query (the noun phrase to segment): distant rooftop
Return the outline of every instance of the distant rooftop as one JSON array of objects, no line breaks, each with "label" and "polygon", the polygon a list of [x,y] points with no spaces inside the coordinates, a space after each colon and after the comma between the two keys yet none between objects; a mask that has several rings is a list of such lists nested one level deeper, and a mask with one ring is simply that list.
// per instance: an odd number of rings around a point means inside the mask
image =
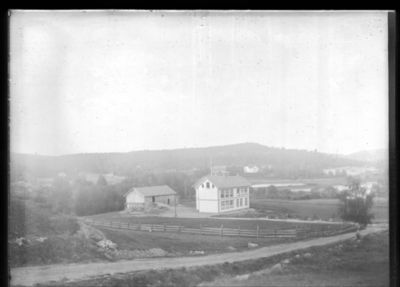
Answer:
[{"label": "distant rooftop", "polygon": [[197,181],[194,185],[195,189],[196,188],[206,180],[206,179],[213,183],[213,184],[219,188],[223,188],[238,187],[250,186],[251,184],[248,180],[241,176],[225,176],[211,175],[207,175]]},{"label": "distant rooftop", "polygon": [[174,195],[177,193],[175,191],[168,186],[166,185],[162,185],[158,186],[153,186],[139,187],[135,187],[131,188],[127,194],[135,190],[140,193],[145,197],[150,196],[172,195]]}]

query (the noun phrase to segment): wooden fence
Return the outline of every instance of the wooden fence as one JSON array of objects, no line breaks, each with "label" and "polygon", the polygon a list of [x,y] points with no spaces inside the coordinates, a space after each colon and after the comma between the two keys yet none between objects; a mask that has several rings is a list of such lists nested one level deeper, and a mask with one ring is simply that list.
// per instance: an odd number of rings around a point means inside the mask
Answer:
[{"label": "wooden fence", "polygon": [[257,224],[256,229],[226,228],[222,225],[219,227],[205,227],[201,225],[197,228],[191,227],[186,227],[178,225],[152,224],[130,223],[85,219],[84,222],[91,225],[136,231],[159,232],[165,232],[182,233],[204,235],[242,237],[269,238],[292,238],[296,237],[300,238],[323,237],[332,236],[356,231],[358,226],[352,225],[345,226],[339,229],[337,228],[329,230],[320,230],[316,231],[304,228],[288,229],[260,229]]},{"label": "wooden fence", "polygon": [[219,228],[213,227],[204,227],[200,225],[199,228],[191,228],[178,225],[143,224],[139,223],[133,224],[129,223],[106,221],[101,221],[85,219],[84,222],[91,225],[136,231],[159,232],[166,232],[183,233],[203,235],[225,236],[240,237],[272,238],[292,238],[297,236],[297,229],[269,229],[271,230],[261,229],[257,225],[256,229],[241,229],[240,227],[236,228],[225,228],[222,224]]}]

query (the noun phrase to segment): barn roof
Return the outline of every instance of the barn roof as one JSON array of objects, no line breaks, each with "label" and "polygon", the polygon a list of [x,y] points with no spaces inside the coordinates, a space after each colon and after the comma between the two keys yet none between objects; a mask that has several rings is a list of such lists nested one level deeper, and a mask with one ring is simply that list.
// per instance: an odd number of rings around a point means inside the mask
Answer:
[{"label": "barn roof", "polygon": [[129,190],[125,195],[125,196],[129,194],[130,192],[135,191],[139,192],[140,193],[144,196],[146,197],[149,196],[154,196],[171,195],[175,195],[176,193],[175,191],[168,186],[166,185],[162,185],[158,186],[154,186],[138,187],[134,187]]},{"label": "barn roof", "polygon": [[196,188],[200,185],[206,180],[208,180],[213,183],[213,184],[219,188],[224,188],[241,187],[250,186],[251,184],[248,180],[241,176],[227,176],[211,175],[207,175],[197,181],[194,185],[195,189]]}]

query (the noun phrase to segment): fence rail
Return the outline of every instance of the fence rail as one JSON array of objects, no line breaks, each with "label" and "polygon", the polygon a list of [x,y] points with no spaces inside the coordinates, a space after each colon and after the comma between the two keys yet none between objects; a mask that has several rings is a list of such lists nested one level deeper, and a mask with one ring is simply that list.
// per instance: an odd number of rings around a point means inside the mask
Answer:
[{"label": "fence rail", "polygon": [[181,233],[204,235],[239,237],[273,238],[286,238],[318,236],[332,236],[350,232],[356,231],[357,227],[352,225],[339,229],[319,231],[314,231],[302,228],[290,229],[260,229],[258,225],[256,229],[226,228],[222,224],[220,228],[214,227],[204,227],[200,225],[199,228],[191,227],[187,227],[179,225],[151,224],[129,223],[110,221],[101,221],[88,219],[84,219],[84,222],[91,225],[98,226],[109,227],[119,229],[123,229],[135,231],[160,232]]},{"label": "fence rail", "polygon": [[199,228],[181,226],[179,225],[145,224],[116,222],[110,221],[101,221],[85,219],[84,222],[91,225],[97,226],[110,227],[120,229],[124,229],[136,231],[159,232],[166,232],[183,233],[205,235],[223,236],[242,237],[255,237],[264,238],[283,237],[292,238],[297,236],[297,229],[286,229],[266,230],[258,229],[260,228],[254,229],[226,228],[222,226],[218,228],[216,227],[204,227],[200,226]]}]

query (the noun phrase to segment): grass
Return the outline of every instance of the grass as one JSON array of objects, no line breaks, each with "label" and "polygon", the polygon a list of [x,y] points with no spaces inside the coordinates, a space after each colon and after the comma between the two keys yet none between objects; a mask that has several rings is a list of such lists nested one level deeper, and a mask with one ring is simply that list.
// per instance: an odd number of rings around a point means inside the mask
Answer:
[{"label": "grass", "polygon": [[[103,276],[98,278],[74,282],[61,282],[36,286],[64,286],[68,287],[111,286],[174,286],[178,287],[211,286],[279,286],[283,287],[296,286],[389,286],[389,262],[388,231],[378,234],[368,235],[358,244],[351,240],[343,243],[338,243],[328,246],[311,248],[300,252],[294,252],[261,259],[232,263],[227,263],[216,265],[191,268],[172,269],[145,271]],[[263,271],[286,258],[292,258],[291,263],[279,274],[263,274]],[[259,275],[250,275],[247,280],[238,280],[234,278],[236,275],[249,274],[258,270]],[[312,258],[304,258],[294,259],[296,254],[303,254],[310,251]]]},{"label": "grass", "polygon": [[160,232],[141,232],[120,230],[104,228],[98,228],[105,234],[108,239],[118,244],[118,249],[134,250],[139,249],[141,250],[155,248],[160,248],[170,253],[175,256],[182,255],[188,255],[191,250],[204,251],[208,254],[213,253],[228,252],[230,251],[228,247],[233,247],[237,250],[241,250],[248,249],[247,244],[250,242],[254,242],[261,246],[267,246],[280,243],[290,242],[297,239],[285,238],[287,239],[277,238],[258,238],[260,239],[252,238],[224,237],[214,236],[201,236],[189,234],[166,233]]},{"label": "grass", "polygon": [[202,286],[280,286],[284,287],[291,286],[376,286],[389,286],[389,254],[388,231],[383,233],[370,235],[366,237],[358,244],[353,241],[348,241],[342,244],[336,244],[327,248],[312,248],[308,251],[312,254],[312,258],[292,258],[291,263],[279,274],[271,274],[267,272],[258,272],[258,274],[251,275],[245,280],[241,280],[227,276],[222,276],[218,279]]},{"label": "grass", "polygon": [[[80,227],[77,221],[76,217],[55,213],[49,208],[31,200],[23,200],[11,198],[9,208],[8,257],[8,262],[11,267],[26,266],[59,263],[100,260],[104,258],[91,241],[85,238],[78,236],[77,233]],[[16,239],[21,237],[26,239],[22,245],[18,244]],[[45,239],[43,241],[37,238]]]},{"label": "grass", "polygon": [[[262,212],[266,215],[275,216],[283,216],[289,214],[293,217],[305,219],[315,217],[325,220],[328,220],[329,218],[338,219],[338,211],[339,201],[336,199],[321,199],[299,200],[284,200],[264,199],[250,200],[250,206],[258,211]],[[372,211],[374,214],[376,220],[388,220],[388,202],[381,199],[375,199],[374,205]]]},{"label": "grass", "polygon": [[304,223],[282,222],[271,221],[255,220],[218,219],[214,218],[176,218],[152,216],[146,217],[137,217],[130,215],[122,214],[118,212],[114,212],[110,213],[106,213],[86,217],[95,220],[99,220],[137,224],[137,223],[148,224],[154,224],[179,225],[190,228],[200,228],[200,224],[203,227],[221,227],[222,224],[224,228],[234,228],[249,229],[256,229],[258,224],[260,229],[292,229],[297,227],[302,228],[311,228],[314,230],[325,230],[328,226],[323,223],[318,224]]},{"label": "grass", "polygon": [[259,184],[288,183],[300,183],[309,184],[314,185],[312,184],[327,185],[344,185],[348,182],[346,177],[333,177],[329,178],[324,178],[302,179],[297,180],[293,179],[284,179],[252,178],[248,178],[249,181],[253,184]]}]

